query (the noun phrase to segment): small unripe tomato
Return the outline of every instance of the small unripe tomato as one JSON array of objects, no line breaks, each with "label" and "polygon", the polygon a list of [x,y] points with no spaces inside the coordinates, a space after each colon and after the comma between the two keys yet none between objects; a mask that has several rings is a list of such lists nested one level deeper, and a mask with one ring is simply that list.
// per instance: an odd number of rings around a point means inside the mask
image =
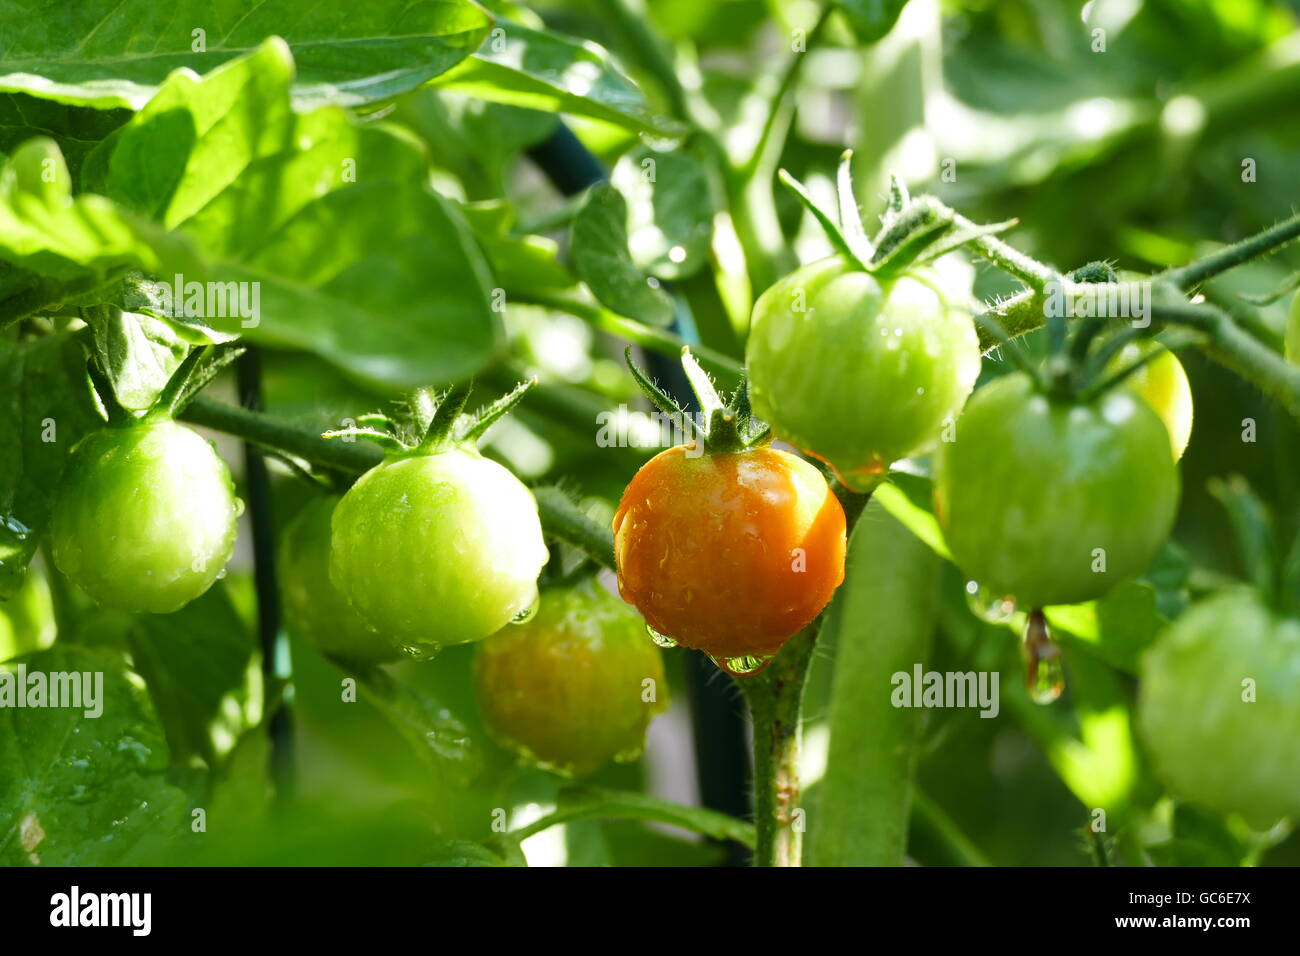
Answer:
[{"label": "small unripe tomato", "polygon": [[746,351],[750,396],[755,413],[783,439],[832,465],[843,481],[852,487],[868,489],[892,462],[927,451],[937,442],[945,422],[958,413],[978,378],[981,363],[978,339],[968,310],[958,297],[944,293],[938,274],[922,268],[883,282],[837,258],[829,258],[795,271],[764,292],[755,305]]},{"label": "small unripe tomato", "polygon": [[332,582],[329,573],[332,516],[339,497],[319,497],[304,507],[289,524],[282,537],[280,556],[281,589],[286,623],[298,635],[309,640],[331,657],[339,661],[364,665],[391,661],[401,656],[394,644],[375,632],[351,606]]},{"label": "small unripe tomato", "polygon": [[1165,427],[1150,407],[1128,389],[1112,389],[1088,404],[1053,401],[1038,392],[1027,374],[1016,372],[991,382],[974,395],[957,424],[954,441],[942,443],[935,457],[935,511],[957,565],[994,594],[1013,597],[1025,607],[1075,603],[1098,598],[1119,583],[1140,574],[1150,564],[1173,526],[1180,486]]},{"label": "small unripe tomato", "polygon": [[453,446],[431,454],[418,453],[392,457],[364,474],[339,502],[332,518],[330,578],[369,625],[397,646],[420,657],[442,646],[482,640],[536,603],[538,574],[548,559],[535,500],[529,490],[507,469],[465,446]]},{"label": "small unripe tomato", "polygon": [[638,471],[624,492],[613,522],[620,592],[659,634],[723,660],[775,654],[782,644],[816,617],[844,578],[845,513],[818,469],[797,456],[765,446],[734,453],[694,453],[695,446],[676,446],[655,456]]},{"label": "small unripe tomato", "polygon": [[1185,370],[1176,356],[1157,343],[1148,341],[1140,344],[1133,343],[1123,348],[1110,367],[1114,371],[1131,364],[1147,354],[1158,352],[1157,357],[1148,362],[1127,378],[1123,384],[1140,396],[1152,407],[1168,431],[1175,461],[1181,458],[1189,441],[1193,423],[1193,403],[1191,390]]},{"label": "small unripe tomato", "polygon": [[1175,796],[1221,813],[1240,812],[1255,828],[1268,828],[1284,816],[1300,816],[1300,620],[1279,616],[1250,591],[1223,593],[1192,607],[1166,628],[1142,658],[1137,723],[1157,773]]},{"label": "small unripe tomato", "polygon": [[6,602],[0,603],[0,662],[46,649],[52,645],[57,635],[51,594],[45,577],[30,569],[17,593]]},{"label": "small unripe tomato", "polygon": [[568,775],[586,775],[610,760],[631,760],[640,755],[650,719],[668,706],[661,653],[647,635],[642,619],[624,603],[591,579],[573,586],[544,591],[539,611],[531,621],[499,631],[478,646],[474,669],[476,696],[488,730],[500,744],[530,762]]},{"label": "small unripe tomato", "polygon": [[104,428],[83,438],[71,452],[50,530],[53,558],[58,568],[100,604],[130,611],[161,613],[173,612],[204,593],[222,573],[233,549],[240,510],[229,469],[206,440],[188,428],[170,421]]},{"label": "small unripe tomato", "polygon": [[1285,351],[1287,359],[1294,364],[1300,364],[1300,293],[1298,293],[1291,303],[1285,335]]}]

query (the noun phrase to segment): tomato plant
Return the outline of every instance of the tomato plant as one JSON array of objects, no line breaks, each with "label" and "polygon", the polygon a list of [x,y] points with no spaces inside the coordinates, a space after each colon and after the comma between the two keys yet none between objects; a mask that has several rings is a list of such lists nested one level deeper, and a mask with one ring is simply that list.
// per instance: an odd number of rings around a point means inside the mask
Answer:
[{"label": "tomato plant", "polygon": [[649,720],[667,707],[667,691],[660,651],[645,638],[645,626],[640,616],[590,578],[546,591],[538,614],[526,624],[502,630],[479,645],[475,660],[475,688],[479,706],[492,733],[503,745],[526,760],[573,776],[587,775],[609,760],[627,761],[640,757]]},{"label": "tomato plant", "polygon": [[1300,217],[1293,212],[1299,81],[1296,12],[1277,0],[1189,4],[902,2],[371,0],[360,17],[335,4],[7,1],[0,22],[0,825],[0,865],[204,865],[985,866],[1256,866],[1261,873],[1300,862],[1295,745],[1300,483]]}]

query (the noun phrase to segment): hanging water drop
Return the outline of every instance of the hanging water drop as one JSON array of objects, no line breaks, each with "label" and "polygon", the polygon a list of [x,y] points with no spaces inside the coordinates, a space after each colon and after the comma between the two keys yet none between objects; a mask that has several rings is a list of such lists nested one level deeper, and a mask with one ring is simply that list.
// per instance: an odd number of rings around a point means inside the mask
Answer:
[{"label": "hanging water drop", "polygon": [[647,623],[646,628],[647,633],[655,644],[662,648],[672,648],[678,646],[678,642],[673,638],[658,632],[651,626]]},{"label": "hanging water drop", "polygon": [[1030,613],[1024,636],[1024,650],[1026,665],[1026,688],[1031,699],[1042,706],[1058,700],[1064,691],[1064,670],[1059,646],[1052,641],[1045,617],[1040,607]]},{"label": "hanging water drop", "polygon": [[725,672],[734,677],[746,677],[754,675],[762,671],[773,660],[773,656],[744,655],[735,657],[723,658],[712,658],[717,666]]},{"label": "hanging water drop", "polygon": [[537,613],[541,603],[540,593],[536,593],[531,602],[512,617],[510,621],[511,624],[519,625],[527,623],[533,619]]},{"label": "hanging water drop", "polygon": [[417,661],[427,661],[432,659],[437,655],[440,648],[436,645],[408,645],[401,647],[401,651],[410,658]]},{"label": "hanging water drop", "polygon": [[966,582],[965,589],[967,604],[974,615],[984,621],[995,624],[1003,623],[1009,620],[1016,610],[1015,599],[1009,596],[1001,595],[971,579]]}]

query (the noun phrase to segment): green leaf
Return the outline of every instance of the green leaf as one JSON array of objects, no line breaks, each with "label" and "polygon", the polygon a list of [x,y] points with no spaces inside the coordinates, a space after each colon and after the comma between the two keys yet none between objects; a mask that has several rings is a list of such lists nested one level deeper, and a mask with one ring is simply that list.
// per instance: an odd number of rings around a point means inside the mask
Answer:
[{"label": "green leaf", "polygon": [[62,155],[54,141],[40,137],[24,143],[0,170],[0,258],[36,275],[64,283],[85,279],[103,283],[115,272],[137,267],[158,272],[166,262],[185,261],[179,240],[167,237],[163,230],[99,195],[72,196],[72,181]]},{"label": "green leaf", "polygon": [[623,156],[612,171],[611,182],[626,199],[628,207],[628,247],[633,261],[640,270],[665,280],[680,280],[695,274],[707,263],[712,240],[713,212],[708,175],[703,165],[691,155],[684,153],[660,153],[637,149]]},{"label": "green leaf", "polygon": [[1147,846],[1147,851],[1159,866],[1204,866],[1235,867],[1243,865],[1250,854],[1250,848],[1233,834],[1221,817],[1185,804],[1178,804],[1174,809],[1172,830],[1173,838],[1167,842]]},{"label": "green leaf", "polygon": [[100,305],[83,310],[82,315],[92,330],[96,356],[112,387],[119,404],[129,410],[144,411],[152,406],[189,351],[189,346],[168,323],[148,315],[126,312],[114,305]]},{"label": "green leaf", "polygon": [[908,0],[835,0],[861,44],[874,44],[890,32]]},{"label": "green leaf", "polygon": [[928,503],[927,497],[930,484],[927,480],[894,472],[889,481],[878,486],[873,493],[873,499],[937,554],[947,560],[952,560],[940,527]]},{"label": "green leaf", "polygon": [[464,205],[461,210],[487,258],[494,276],[501,286],[511,289],[538,289],[569,290],[578,282],[559,260],[559,245],[547,236],[512,233],[515,223],[515,209],[503,199]]},{"label": "green leaf", "polygon": [[72,181],[76,182],[82,161],[95,146],[130,118],[130,110],[104,110],[70,105],[19,93],[0,94],[0,153],[11,153],[25,140],[43,136],[54,140],[65,158]]},{"label": "green leaf", "polygon": [[660,327],[670,325],[675,315],[675,306],[671,296],[659,286],[658,281],[645,275],[635,264],[628,247],[627,206],[623,196],[612,186],[602,183],[592,190],[572,226],[570,255],[575,271],[602,303],[614,312]]},{"label": "green leaf", "polygon": [[500,20],[477,52],[435,80],[433,86],[478,97],[485,100],[551,112],[575,114],[601,120],[637,132],[650,132],[669,137],[681,136],[686,129],[678,122],[652,114],[641,92],[611,64],[607,52],[596,44]]},{"label": "green leaf", "polygon": [[48,522],[68,453],[80,438],[103,422],[93,403],[86,375],[84,350],[79,336],[66,334],[18,344],[0,345],[0,600],[7,599],[20,588],[27,567]]},{"label": "green leaf", "polygon": [[[492,359],[502,339],[500,322],[489,301],[490,274],[469,230],[453,206],[427,186],[427,157],[410,135],[382,124],[357,122],[344,111],[330,106],[300,116],[291,109],[288,93],[293,64],[283,43],[272,39],[248,57],[223,66],[201,80],[180,73],[169,79],[152,102],[87,160],[86,178],[113,199],[187,237],[200,250],[205,274],[193,280],[186,274],[173,299],[196,306],[204,325],[256,341],[313,351],[363,380],[402,388],[470,378]],[[192,300],[190,282],[205,282],[207,298]],[[225,308],[212,308],[214,291],[224,291]]]},{"label": "green leaf", "polygon": [[414,5],[396,0],[375,0],[362,6],[325,4],[305,7],[290,0],[235,0],[217,5],[190,0],[161,4],[151,0],[86,0],[59,8],[56,15],[40,0],[9,0],[0,27],[0,92],[23,92],[55,101],[101,108],[141,109],[169,75],[182,68],[202,74],[257,47],[267,36],[282,35],[300,65],[293,92],[295,105],[302,110],[325,102],[356,106],[385,99],[417,87],[462,60],[479,46],[491,25],[490,14],[467,0],[438,0]]},{"label": "green leaf", "polygon": [[167,738],[174,763],[185,764],[192,757],[200,757],[210,767],[214,767],[248,728],[257,724],[261,716],[260,683],[255,670],[250,674],[255,648],[254,637],[238,615],[220,583],[179,611],[164,615],[139,615],[127,636],[135,667],[144,678]]},{"label": "green leaf", "polygon": [[484,758],[480,744],[467,727],[437,694],[426,687],[404,680],[400,675],[376,668],[365,675],[368,699],[390,722],[439,781],[464,787],[482,772]]},{"label": "green leaf", "polygon": [[493,103],[447,91],[422,88],[399,98],[390,120],[408,127],[418,135],[429,150],[434,165],[451,171],[464,187],[467,196],[473,198],[498,197],[507,194],[511,161],[525,149],[546,138],[557,126],[559,118],[553,114]]},{"label": "green leaf", "polygon": [[1167,621],[1157,610],[1157,597],[1153,588],[1143,583],[1129,582],[1121,585],[1101,600],[1084,604],[1047,608],[1046,613],[1049,624],[1057,629],[1063,642],[1074,645],[1126,673],[1137,674],[1137,660]]},{"label": "green leaf", "polygon": [[[166,781],[167,751],[163,736],[139,680],[128,671],[119,653],[109,650],[59,646],[23,660],[28,681],[36,674],[79,673],[101,682],[100,716],[86,717],[84,707],[0,708],[0,806],[0,865],[70,866],[126,864],[147,858],[172,835],[188,832],[184,794]],[[6,666],[13,673],[17,662]]]},{"label": "green leaf", "polygon": [[836,648],[830,711],[830,747],[810,841],[810,865],[902,865],[906,849],[912,785],[924,711],[893,705],[894,673],[912,674],[914,665],[926,663],[935,618],[939,562],[933,553],[875,499],[861,515],[850,544],[849,577],[834,600],[822,627]]}]

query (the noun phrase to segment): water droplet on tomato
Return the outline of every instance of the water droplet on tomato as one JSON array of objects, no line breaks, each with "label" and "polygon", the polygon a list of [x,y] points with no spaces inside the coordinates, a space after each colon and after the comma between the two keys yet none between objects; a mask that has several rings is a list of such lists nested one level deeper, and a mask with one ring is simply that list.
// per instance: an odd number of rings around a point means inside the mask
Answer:
[{"label": "water droplet on tomato", "polygon": [[1031,699],[1042,706],[1058,700],[1064,691],[1064,670],[1059,647],[1052,639],[1041,608],[1036,608],[1030,613],[1024,636],[1024,650],[1026,665],[1026,688]]},{"label": "water droplet on tomato", "polygon": [[519,625],[527,623],[533,619],[537,613],[541,602],[539,593],[535,593],[530,603],[514,615],[509,622],[512,624]]},{"label": "water droplet on tomato", "polygon": [[658,632],[651,625],[647,624],[646,629],[647,633],[656,645],[663,648],[672,648],[678,646],[678,642],[673,638]]},{"label": "water droplet on tomato", "polygon": [[433,659],[438,653],[440,649],[437,645],[408,645],[401,647],[401,651],[413,660],[420,661],[427,661]]},{"label": "water droplet on tomato", "polygon": [[1001,595],[971,579],[966,583],[965,588],[967,604],[974,615],[984,621],[995,624],[1006,622],[1014,614],[1016,607],[1014,598],[1006,595]]},{"label": "water droplet on tomato", "polygon": [[744,655],[735,657],[721,658],[712,658],[719,668],[730,675],[736,677],[745,677],[754,675],[766,668],[774,656]]}]

